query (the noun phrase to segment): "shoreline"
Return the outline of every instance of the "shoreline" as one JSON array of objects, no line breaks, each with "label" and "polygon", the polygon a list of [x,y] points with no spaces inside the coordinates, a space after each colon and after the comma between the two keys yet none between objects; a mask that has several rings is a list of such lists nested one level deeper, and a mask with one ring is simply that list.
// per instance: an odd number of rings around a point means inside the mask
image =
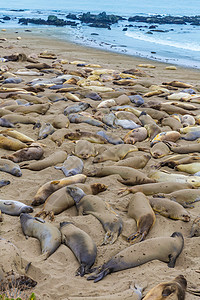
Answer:
[{"label": "shoreline", "polygon": [[[60,49],[64,52],[66,46],[68,50],[68,53],[72,52],[76,57],[76,59],[84,59],[85,56],[88,60],[88,53],[93,54],[95,58],[98,56],[99,63],[106,64],[104,63],[116,65],[116,67],[120,67],[114,61],[120,59],[120,64],[122,65],[126,64],[129,65],[130,61],[134,64],[152,64],[158,67],[159,66],[164,68],[168,66],[173,65],[180,69],[186,70],[190,70],[196,73],[200,73],[200,69],[180,65],[159,61],[153,59],[121,53],[106,49],[100,49],[95,47],[84,45],[72,41],[68,41],[61,38],[54,37],[44,36],[44,33],[39,34],[38,32],[34,32],[32,28],[27,30],[31,30],[31,32],[26,32],[24,28],[19,30],[19,28],[13,29],[10,28],[5,31],[1,30],[1,34],[2,38],[9,38],[13,42],[17,42],[18,46],[24,42],[28,42],[33,48],[37,48],[35,42],[32,43],[33,39],[36,41],[38,40],[52,49]],[[18,35],[23,39],[17,40]],[[51,41],[55,41],[56,45],[53,42],[53,46]],[[80,52],[83,58],[79,57]],[[50,50],[49,48],[45,50]]]}]

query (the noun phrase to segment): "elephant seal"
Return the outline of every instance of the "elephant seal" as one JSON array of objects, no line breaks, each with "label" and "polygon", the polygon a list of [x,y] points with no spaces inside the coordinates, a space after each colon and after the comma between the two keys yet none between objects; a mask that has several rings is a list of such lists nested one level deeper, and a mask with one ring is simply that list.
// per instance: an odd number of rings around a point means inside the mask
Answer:
[{"label": "elephant seal", "polygon": [[97,163],[102,162],[109,160],[116,161],[122,160],[127,154],[134,151],[138,151],[138,149],[136,146],[127,144],[118,144],[120,145],[115,145],[111,146],[107,149],[100,155],[99,155],[93,159],[93,163]]},{"label": "elephant seal", "polygon": [[33,212],[33,208],[30,206],[28,206],[21,202],[12,200],[0,200],[0,208],[1,212],[6,214],[14,216],[18,216],[22,213],[29,213]]},{"label": "elephant seal", "polygon": [[0,118],[0,126],[3,127],[13,128],[16,126],[14,124],[7,120],[3,118]]},{"label": "elephant seal", "polygon": [[187,155],[182,154],[178,154],[166,159],[158,164],[158,167],[161,167],[166,166],[170,168],[174,168],[179,165],[188,164],[198,161],[199,161],[200,157],[198,154],[194,154],[190,155],[186,154]]},{"label": "elephant seal", "polygon": [[143,110],[141,113],[140,111],[139,119],[141,122],[143,126],[152,124],[156,124],[152,117],[145,112]]},{"label": "elephant seal", "polygon": [[95,261],[97,253],[97,248],[95,243],[89,235],[85,232],[70,222],[64,222],[60,223],[60,229],[62,237],[62,243],[69,247],[72,251],[80,264],[80,266],[76,272],[76,275],[80,275],[82,277],[86,274],[92,272],[91,268],[93,265]]},{"label": "elephant seal", "polygon": [[143,169],[151,158],[151,156],[147,154],[142,154],[144,155],[137,155],[132,157],[126,158],[115,163],[114,165],[118,166],[122,166],[131,167],[137,169]]},{"label": "elephant seal", "polygon": [[44,256],[44,259],[47,259],[50,255],[54,253],[61,243],[61,234],[59,229],[53,225],[44,221],[44,220],[37,218],[33,217],[30,215],[26,213],[21,213],[20,218],[20,219],[22,230],[25,236],[28,236],[37,238],[40,242],[41,249]]},{"label": "elephant seal", "polygon": [[161,142],[154,144],[152,148],[150,148],[150,153],[153,158],[158,159],[163,157],[169,154],[170,153],[170,149],[169,148],[165,143]]},{"label": "elephant seal", "polygon": [[0,162],[0,171],[2,171],[13,175],[14,176],[21,177],[22,175],[22,173],[20,169],[19,165],[18,165],[15,163],[7,159],[2,159],[1,157]]},{"label": "elephant seal", "polygon": [[192,116],[188,114],[184,115],[183,115],[181,119],[181,122],[184,128],[185,127],[195,125],[195,118]]},{"label": "elephant seal", "polygon": [[43,148],[38,144],[37,143],[33,143],[27,148],[21,149],[17,151],[10,155],[6,155],[2,157],[10,160],[16,163],[23,162],[21,161],[35,160],[39,160],[42,156],[44,152]]},{"label": "elephant seal", "polygon": [[31,113],[35,113],[44,115],[48,111],[50,107],[50,103],[46,103],[44,104],[35,104],[28,106],[21,106],[14,110],[16,111],[13,112],[27,114]]},{"label": "elephant seal", "polygon": [[15,151],[23,148],[27,148],[28,146],[24,143],[13,138],[5,136],[1,134],[0,135],[0,148],[6,149],[7,150],[11,150]]},{"label": "elephant seal", "polygon": [[198,139],[199,137],[200,139],[200,131],[192,131],[188,133],[187,133],[183,136],[180,138],[187,141],[194,141]]},{"label": "elephant seal", "polygon": [[86,140],[79,140],[78,142],[77,140],[75,147],[74,152],[71,152],[75,155],[82,159],[87,159],[92,156],[93,157],[97,155],[98,153],[95,148],[93,143],[90,142]]},{"label": "elephant seal", "polygon": [[173,117],[173,115],[168,117],[167,117],[163,119],[161,123],[163,127],[164,126],[168,126],[174,131],[176,131],[182,128],[182,126],[183,126],[179,120]]},{"label": "elephant seal", "polygon": [[94,280],[94,282],[98,282],[110,273],[135,267],[146,263],[153,260],[159,260],[168,263],[168,267],[173,268],[179,255],[181,254],[184,244],[183,235],[179,232],[175,232],[169,237],[158,237],[146,240],[140,243],[137,243],[126,248],[118,253],[114,256],[107,262],[100,266],[95,273],[87,278],[87,280]]},{"label": "elephant seal", "polygon": [[10,184],[10,181],[8,180],[0,180],[0,188],[9,184]]},{"label": "elephant seal", "polygon": [[187,211],[182,205],[167,198],[159,198],[151,197],[153,198],[149,198],[149,202],[153,210],[163,216],[174,220],[181,220],[187,222],[191,221],[190,220],[190,215]]},{"label": "elephant seal", "polygon": [[148,199],[143,193],[139,192],[133,195],[129,203],[128,210],[128,216],[135,219],[135,220],[137,224],[137,232],[132,234],[128,237],[128,241],[131,242],[135,239],[137,238],[138,239],[139,237],[139,241],[143,241],[146,237],[149,231],[155,222],[156,219],[154,211],[152,209]]},{"label": "elephant seal", "polygon": [[199,237],[200,235],[200,217],[198,216],[193,222],[190,234],[190,237]]},{"label": "elephant seal", "polygon": [[103,137],[97,134],[96,134],[89,132],[85,132],[78,130],[76,132],[66,133],[64,137],[69,139],[72,140],[77,140],[81,139],[86,140],[92,143],[96,143],[105,144],[107,143],[107,140]]},{"label": "elephant seal", "polygon": [[182,171],[180,172],[185,172],[190,174],[194,174],[200,171],[200,163],[198,162],[191,162],[193,163],[179,164],[175,167],[175,170]]},{"label": "elephant seal", "polygon": [[53,121],[52,123],[53,127],[57,129],[68,128],[69,126],[69,120],[66,115],[65,117],[63,114],[59,114],[55,116]]},{"label": "elephant seal", "polygon": [[133,185],[147,183],[152,183],[156,181],[153,179],[148,178],[145,174],[138,170],[133,168],[120,166],[102,166],[104,167],[95,168],[92,170],[85,170],[85,174],[88,176],[93,176],[102,177],[111,175],[115,174],[119,174],[121,178],[118,179],[118,181],[124,184],[129,185]]},{"label": "elephant seal", "polygon": [[74,205],[75,203],[73,199],[67,192],[66,187],[64,187],[60,189],[51,194],[45,201],[43,209],[34,216],[36,217],[40,217],[45,218],[48,216],[49,216],[49,220],[53,221],[54,219],[54,215],[57,215],[61,213]]},{"label": "elephant seal", "polygon": [[97,134],[98,135],[105,139],[108,143],[115,145],[121,144],[125,143],[123,141],[118,135],[109,133],[108,135],[105,131],[98,131]]},{"label": "elephant seal", "polygon": [[54,168],[62,171],[66,177],[71,176],[82,173],[84,165],[82,160],[79,158],[75,156],[69,155],[65,161],[64,162],[62,166],[60,167],[55,166]]},{"label": "elephant seal", "polygon": [[169,131],[167,132],[162,132],[158,134],[152,139],[151,143],[151,147],[155,144],[159,142],[166,141],[176,142],[181,136],[179,132],[175,131]]},{"label": "elephant seal", "polygon": [[114,211],[110,205],[99,197],[97,196],[86,195],[80,188],[74,187],[72,184],[71,186],[67,186],[67,191],[71,196],[74,200],[79,214],[90,214],[97,218],[99,220],[103,227],[106,233],[102,245],[109,244],[107,243],[113,244],[121,233],[122,229],[122,221],[118,214]]},{"label": "elephant seal", "polygon": [[1,129],[0,134],[4,134],[5,135],[16,139],[24,143],[30,143],[34,142],[34,139],[33,139],[22,133],[16,130],[12,129],[8,128],[10,129],[2,130]]},{"label": "elephant seal", "polygon": [[[167,197],[165,198],[169,198],[169,199],[174,201],[180,204],[184,207],[187,208],[191,208],[195,207],[191,204],[200,201],[200,196],[199,189],[183,189],[181,190],[172,192],[172,193],[167,194]],[[165,197],[165,195],[160,193],[160,194],[157,195],[160,197]]]},{"label": "elephant seal", "polygon": [[63,151],[59,150],[61,151],[56,151],[56,152],[47,157],[42,160],[36,161],[32,161],[29,163],[21,163],[20,165],[21,169],[27,169],[35,171],[39,171],[49,167],[52,166],[56,165],[56,164],[64,162],[64,161],[67,157],[67,153],[64,151]]},{"label": "elephant seal", "polygon": [[68,132],[66,128],[62,128],[57,130],[51,135],[51,140],[59,147],[61,146],[65,138],[66,133]]},{"label": "elephant seal", "polygon": [[66,178],[66,177],[59,180],[56,180],[50,181],[41,186],[38,190],[31,205],[36,206],[43,204],[48,197],[53,193],[58,190],[68,185],[76,183],[84,183],[86,180],[87,176],[82,174],[76,174],[78,175],[71,176]]},{"label": "elephant seal", "polygon": [[166,142],[167,146],[171,149],[170,150],[176,153],[183,154],[198,152],[200,152],[200,143],[195,143],[195,144],[193,143],[181,145],[176,145],[176,146],[169,144],[171,143]]},{"label": "elephant seal", "polygon": [[36,121],[36,118],[29,116],[27,116],[15,113],[13,113],[11,114],[5,115],[4,118],[5,119],[8,121],[12,122],[14,124],[20,123],[23,124],[32,124],[36,126],[37,128],[38,124],[38,121]]},{"label": "elephant seal", "polygon": [[136,142],[140,142],[146,139],[147,137],[147,131],[145,127],[141,127],[134,129],[127,133],[123,139],[125,144],[135,144]]},{"label": "elephant seal", "polygon": [[187,189],[191,189],[192,187],[192,185],[188,183],[180,183],[172,181],[170,182],[171,181],[167,182],[162,182],[145,184],[137,185],[134,186],[129,188],[123,188],[117,193],[119,194],[128,193],[132,193],[141,192],[148,196],[151,195],[158,194],[156,193],[161,193],[168,194],[178,190]]},{"label": "elephant seal", "polygon": [[40,128],[38,136],[38,140],[44,139],[50,135],[54,133],[55,130],[53,126],[49,123],[46,123],[42,124],[41,128]]},{"label": "elephant seal", "polygon": [[151,140],[155,138],[155,136],[156,136],[160,133],[161,133],[162,130],[161,129],[155,122],[155,124],[153,123],[151,124],[145,124],[144,127],[147,131],[147,134],[150,139]]},{"label": "elephant seal", "polygon": [[85,102],[80,102],[75,105],[74,104],[66,107],[64,110],[64,115],[67,116],[70,114],[75,113],[77,113],[85,110],[89,108],[90,106],[90,104]]},{"label": "elephant seal", "polygon": [[144,300],[154,300],[152,299],[159,300],[164,300],[171,299],[184,300],[187,286],[187,282],[183,275],[180,275],[171,281],[161,283],[157,285],[149,291],[143,299]]}]

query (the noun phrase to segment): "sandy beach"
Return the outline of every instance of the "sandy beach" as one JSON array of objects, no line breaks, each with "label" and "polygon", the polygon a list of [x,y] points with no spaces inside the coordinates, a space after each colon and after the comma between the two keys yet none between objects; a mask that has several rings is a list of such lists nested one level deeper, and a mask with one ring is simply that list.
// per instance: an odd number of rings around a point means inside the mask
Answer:
[{"label": "sandy beach", "polygon": [[[3,214],[3,220],[0,224],[1,228],[1,237],[10,241],[17,246],[26,262],[32,262],[27,274],[37,282],[36,287],[31,290],[36,296],[36,300],[71,299],[92,299],[99,296],[109,299],[114,294],[122,293],[121,299],[132,299],[122,295],[130,292],[130,286],[138,285],[144,288],[143,297],[153,287],[162,282],[171,280],[182,273],[186,279],[189,287],[199,291],[200,281],[200,264],[199,260],[200,244],[200,237],[189,238],[193,220],[200,215],[200,202],[195,202],[193,208],[186,208],[190,215],[190,221],[173,220],[156,213],[156,220],[145,239],[160,237],[169,237],[175,231],[183,233],[184,239],[184,248],[176,262],[175,268],[168,268],[166,263],[156,260],[147,263],[137,267],[113,273],[97,283],[86,280],[88,274],[83,277],[74,276],[79,264],[71,250],[63,244],[45,261],[40,260],[41,250],[39,242],[36,238],[30,237],[26,239],[22,231],[19,217]],[[196,93],[200,95],[200,71],[196,69],[183,68],[179,66],[173,69],[165,69],[170,65],[140,58],[103,51],[66,42],[43,37],[21,30],[16,33],[9,29],[0,32],[0,57],[8,56],[18,53],[23,53],[28,57],[29,55],[40,63],[45,63],[51,66],[52,73],[44,72],[42,76],[30,76],[16,75],[23,80],[18,84],[1,84],[0,88],[5,87],[9,88],[18,87],[22,89],[28,87],[27,83],[37,78],[44,80],[49,80],[63,74],[72,74],[76,71],[85,74],[85,78],[91,75],[92,70],[108,69],[113,70],[110,74],[117,74],[130,69],[138,69],[140,74],[135,76],[136,85],[114,84],[112,80],[101,82],[102,86],[112,88],[116,92],[116,97],[111,97],[109,92],[98,92],[103,100],[111,98],[115,100],[119,95],[132,95],[137,94],[142,95],[145,104],[151,101],[167,103],[168,100],[160,95],[155,95],[151,97],[143,97],[150,90],[151,85],[165,86],[161,84],[174,81],[178,81],[190,84]],[[86,184],[101,183],[108,186],[107,190],[97,196],[109,203],[123,220],[123,230],[115,243],[101,246],[105,233],[101,224],[93,215],[78,215],[76,207],[72,207],[55,216],[54,225],[59,227],[60,222],[70,221],[90,235],[97,245],[97,255],[94,267],[100,266],[129,245],[125,237],[136,231],[136,221],[127,215],[127,207],[134,194],[118,195],[119,189],[128,187],[118,181],[118,174],[102,177],[87,177]],[[1,179],[9,180],[10,184],[0,189],[1,199],[18,200],[30,206],[39,187],[52,180],[59,180],[65,177],[62,171],[51,166],[40,171],[22,169],[22,177],[17,177],[1,171]],[[59,150],[63,150],[68,154],[74,153],[75,143],[71,140],[64,138],[64,134],[70,133],[78,130],[94,133],[103,129],[84,123],[70,123],[57,144],[52,139],[52,134],[40,141],[43,145],[45,158]],[[70,105],[77,105],[72,100],[55,102],[48,100],[49,94],[57,93],[65,98],[66,92],[51,89],[47,86],[43,86],[41,91],[35,90],[34,94],[52,105],[44,115],[33,112],[27,115],[42,123],[53,123],[57,114],[63,114],[65,108]],[[70,91],[78,96],[81,101],[89,103],[90,107],[85,111],[93,116],[99,112],[99,117],[109,111],[108,107],[103,109],[96,108],[101,101],[95,101],[85,96],[90,90],[77,85],[76,79],[71,85],[75,88]],[[20,69],[26,69],[31,63],[27,61],[8,61],[0,63],[1,77],[1,83],[5,79],[4,74],[8,72],[13,73]],[[140,171],[148,176],[158,163],[175,154],[169,151],[165,156],[156,159],[153,155],[144,168]],[[134,143],[137,148],[145,148],[145,151],[130,152],[125,158],[150,154],[150,139],[144,139],[143,141]],[[39,129],[33,129],[33,124],[23,124],[19,123],[19,127],[15,129],[37,141]],[[200,101],[193,102],[194,101],[178,101],[179,105],[188,104],[195,106],[194,110],[187,110],[189,115],[192,111],[196,120],[195,126],[199,125]],[[130,130],[118,126],[114,128],[108,127],[106,133],[114,135],[122,139]],[[83,160],[84,166],[83,173],[102,163],[94,164],[93,157]],[[95,150],[101,155],[105,149],[110,149],[114,145],[94,143]],[[4,99],[4,93],[0,91],[0,107],[10,100],[18,99],[11,95]],[[56,59],[46,59],[38,56],[45,51],[55,54]],[[173,131],[170,127],[162,124],[160,120],[153,118],[162,131]],[[164,170],[170,173],[188,175],[186,172],[182,172],[163,166],[160,171]],[[0,157],[15,152],[0,148]],[[187,292],[185,299],[190,300],[198,299],[198,297]],[[178,140],[176,144],[185,145],[198,142]],[[75,61],[83,61],[86,66],[79,66],[69,63]],[[32,216],[41,211],[43,205],[35,207]],[[112,167],[116,161],[108,160],[103,165]],[[179,87],[168,91],[171,93],[177,93],[184,89]],[[142,112],[142,107],[138,107],[130,101],[129,105]],[[151,64],[155,68],[146,68],[146,64]],[[11,107],[11,114],[15,114],[15,109]],[[178,107],[175,103],[171,103],[174,109]],[[3,108],[9,109],[9,105]],[[1,126],[1,130],[7,129]],[[6,66],[5,72],[2,70]]]}]

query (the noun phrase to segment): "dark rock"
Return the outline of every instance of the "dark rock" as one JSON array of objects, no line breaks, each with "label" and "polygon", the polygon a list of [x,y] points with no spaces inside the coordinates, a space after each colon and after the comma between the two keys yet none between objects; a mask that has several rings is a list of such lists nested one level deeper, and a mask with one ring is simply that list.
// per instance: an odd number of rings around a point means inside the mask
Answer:
[{"label": "dark rock", "polygon": [[91,35],[96,36],[100,35],[96,33],[91,33]]},{"label": "dark rock", "polygon": [[92,27],[105,28],[111,29],[110,26],[111,25],[116,23],[120,20],[124,20],[125,18],[122,17],[117,15],[107,15],[106,12],[99,13],[98,15],[92,14],[89,12],[85,13],[83,13],[83,14],[79,16],[79,20],[84,23],[89,24],[91,24],[88,26]]},{"label": "dark rock", "polygon": [[148,32],[145,33],[147,34],[153,34],[153,32],[152,31],[148,31]]},{"label": "dark rock", "polygon": [[8,16],[6,16],[1,19],[5,20],[10,20],[12,19]]},{"label": "dark rock", "polygon": [[123,31],[127,31],[128,29],[127,28],[123,28],[122,32]]},{"label": "dark rock", "polygon": [[49,15],[47,21],[43,19],[39,18],[20,18],[18,22],[19,23],[24,25],[28,25],[28,23],[43,25],[50,25],[59,26],[63,26],[67,25],[67,22],[65,20],[61,19],[60,20],[57,16],[53,15]]},{"label": "dark rock", "polygon": [[150,28],[148,29],[154,29],[159,26],[155,25],[152,25],[148,27]]},{"label": "dark rock", "polygon": [[66,17],[66,18],[74,20],[78,20],[78,18],[75,14],[69,13]]}]

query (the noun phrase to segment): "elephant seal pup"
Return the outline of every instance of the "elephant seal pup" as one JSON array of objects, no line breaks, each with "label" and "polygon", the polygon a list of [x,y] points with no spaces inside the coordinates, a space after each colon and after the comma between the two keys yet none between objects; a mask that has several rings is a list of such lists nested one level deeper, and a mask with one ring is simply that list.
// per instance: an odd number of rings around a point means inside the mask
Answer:
[{"label": "elephant seal pup", "polygon": [[151,124],[145,124],[144,126],[147,131],[147,134],[150,139],[151,140],[155,138],[155,136],[156,136],[160,133],[161,133],[162,130],[161,129],[155,122],[155,124],[153,123]]},{"label": "elephant seal pup", "polygon": [[133,195],[129,203],[128,210],[128,216],[135,219],[135,220],[137,224],[137,232],[132,234],[128,237],[128,241],[131,242],[135,239],[139,237],[139,241],[143,241],[147,235],[149,231],[155,222],[156,219],[154,211],[152,209],[148,199],[143,193],[139,192]]},{"label": "elephant seal pup", "polygon": [[71,176],[66,178],[66,177],[59,180],[50,181],[41,186],[38,190],[31,205],[36,206],[43,204],[48,197],[53,193],[58,190],[68,185],[70,185],[76,183],[84,183],[86,180],[87,176],[82,174],[76,174],[78,175]]},{"label": "elephant seal pup", "polygon": [[55,132],[55,130],[53,126],[49,123],[45,123],[43,124],[42,124],[41,128],[40,128],[38,136],[38,140],[44,139]]},{"label": "elephant seal pup", "polygon": [[76,142],[75,148],[73,154],[77,156],[82,159],[88,159],[89,157],[93,157],[97,155],[98,153],[95,148],[93,143],[90,142],[86,140],[80,140]]},{"label": "elephant seal pup", "polygon": [[171,143],[166,142],[167,146],[169,147],[171,151],[176,153],[183,154],[198,152],[200,152],[200,143],[192,143],[188,144],[180,145],[175,146],[170,144]]},{"label": "elephant seal pup", "polygon": [[79,158],[75,156],[69,155],[65,161],[64,162],[62,166],[60,167],[55,166],[54,168],[62,171],[66,177],[71,176],[82,173],[84,165],[82,160]]},{"label": "elephant seal pup", "polygon": [[78,212],[83,215],[90,214],[97,218],[99,220],[103,227],[106,233],[102,245],[109,244],[107,243],[113,244],[121,233],[122,229],[122,221],[118,214],[114,211],[110,205],[99,197],[97,196],[86,195],[80,188],[75,187],[72,185],[67,187],[67,191],[71,196],[74,199]]},{"label": "elephant seal pup", "polygon": [[161,283],[157,285],[149,291],[143,299],[144,300],[154,300],[152,299],[159,300],[165,300],[169,299],[180,300],[184,300],[187,286],[187,282],[183,275],[179,275],[174,279],[172,281],[166,282]]},{"label": "elephant seal pup", "polygon": [[119,174],[121,178],[118,179],[118,181],[124,184],[129,185],[133,185],[147,183],[152,183],[156,181],[153,179],[148,178],[145,174],[136,169],[128,167],[118,166],[102,166],[104,167],[95,168],[92,170],[85,171],[87,176],[93,176],[102,177],[111,175],[115,174]]},{"label": "elephant seal pup", "polygon": [[2,159],[1,157],[0,162],[0,171],[8,173],[13,175],[14,176],[21,177],[22,175],[22,173],[20,169],[19,165],[18,165],[15,163],[7,159]]},{"label": "elephant seal pup", "polygon": [[191,221],[190,220],[190,215],[184,207],[178,203],[170,200],[171,199],[165,198],[157,198],[151,197],[153,198],[149,198],[149,202],[153,210],[163,216],[174,220],[181,220],[187,222]]},{"label": "elephant seal pup", "polygon": [[59,147],[61,146],[65,138],[66,132],[67,134],[67,130],[66,128],[62,128],[57,130],[51,135],[51,140]]},{"label": "elephant seal pup", "polygon": [[35,215],[35,217],[39,217],[46,218],[48,215],[49,219],[49,220],[54,221],[54,215],[57,215],[61,213],[74,205],[75,203],[73,199],[67,192],[66,187],[64,187],[60,189],[51,194],[46,200],[44,206],[42,210]]},{"label": "elephant seal pup", "polygon": [[98,135],[105,139],[108,143],[115,145],[121,144],[125,143],[123,141],[118,135],[109,133],[108,135],[105,131],[98,131],[97,134]]},{"label": "elephant seal pup", "polygon": [[150,153],[153,158],[158,159],[163,157],[169,154],[170,153],[170,149],[169,148],[165,143],[161,142],[154,144],[152,148],[150,148]]},{"label": "elephant seal pup", "polygon": [[162,132],[158,134],[153,138],[151,143],[151,147],[155,144],[159,142],[166,141],[176,142],[179,138],[180,140],[181,134],[179,132],[175,131],[169,131],[167,132]]},{"label": "elephant seal pup", "polygon": [[10,155],[6,155],[2,157],[10,160],[16,163],[18,163],[24,161],[35,160],[39,160],[42,156],[44,152],[43,148],[38,144],[37,143],[33,143],[27,148],[21,149],[17,151]]},{"label": "elephant seal pup", "polygon": [[63,163],[67,157],[67,153],[64,151],[60,151],[62,150],[58,151],[57,151],[49,156],[50,157],[43,158],[45,159],[34,162],[36,161],[32,161],[29,163],[21,163],[20,166],[23,169],[27,169],[35,171],[39,171],[49,167],[52,166],[53,166],[59,163]]},{"label": "elephant seal pup", "polygon": [[[167,198],[180,204],[184,207],[187,208],[191,208],[195,207],[191,204],[200,201],[200,194],[199,189],[182,189],[182,190],[171,192],[173,193],[167,194]],[[161,194],[157,194],[157,196],[166,198],[165,197],[165,195],[160,193]]]},{"label": "elephant seal pup", "polygon": [[200,162],[191,162],[193,163],[180,164],[175,167],[175,170],[182,171],[180,172],[185,172],[190,174],[194,174],[199,172],[200,170]]},{"label": "elephant seal pup", "polygon": [[11,114],[5,115],[4,118],[5,119],[13,123],[14,124],[18,123],[25,124],[32,124],[36,126],[37,128],[38,124],[38,121],[37,123],[36,118],[29,116],[13,113]]},{"label": "elephant seal pup", "polygon": [[68,128],[69,126],[69,120],[66,115],[65,117],[63,114],[59,114],[55,116],[53,121],[52,123],[53,127],[57,129]]},{"label": "elephant seal pup", "polygon": [[91,268],[93,265],[95,261],[97,253],[97,248],[95,243],[89,235],[84,231],[74,225],[73,223],[69,222],[64,222],[60,223],[60,229],[62,237],[62,243],[69,247],[72,251],[80,264],[80,266],[77,271],[75,275],[80,275],[81,277],[88,273],[92,272]]},{"label": "elephant seal pup", "polygon": [[114,165],[118,166],[122,166],[131,167],[137,169],[143,169],[151,158],[151,156],[147,154],[142,154],[144,155],[139,155],[127,158],[115,163]]},{"label": "elephant seal pup", "polygon": [[3,136],[5,135],[0,134],[0,148],[6,149],[7,150],[11,150],[15,151],[23,148],[27,148],[28,146],[24,143],[18,140],[11,137]]},{"label": "elephant seal pup", "polygon": [[50,255],[54,253],[61,243],[61,234],[59,229],[53,225],[44,221],[44,220],[37,218],[33,217],[30,215],[26,213],[21,213],[20,218],[20,219],[22,230],[25,236],[28,236],[37,238],[40,242],[40,244],[42,252],[44,259],[47,259]]},{"label": "elephant seal pup", "polygon": [[161,167],[166,166],[170,168],[174,168],[179,165],[188,164],[195,162],[200,160],[200,156],[197,154],[187,155],[189,154],[183,155],[185,154],[178,154],[166,159],[166,160],[159,163],[158,166],[159,167]]},{"label": "elephant seal pup", "polygon": [[0,189],[2,187],[10,184],[10,181],[8,180],[0,180]]},{"label": "elephant seal pup", "polygon": [[200,235],[200,217],[198,216],[193,222],[190,234],[190,237],[199,237]]},{"label": "elephant seal pup", "polygon": [[192,185],[188,183],[180,183],[172,181],[170,182],[162,182],[145,184],[137,185],[134,186],[129,188],[123,188],[117,193],[120,194],[126,193],[126,194],[130,193],[134,193],[141,192],[148,196],[160,193],[168,194],[178,190],[187,189],[191,189],[192,187]]},{"label": "elephant seal pup", "polygon": [[33,212],[33,208],[30,206],[28,206],[21,202],[12,200],[0,200],[0,208],[1,212],[6,214],[14,216],[18,216],[22,213],[29,213]]},{"label": "elephant seal pup", "polygon": [[10,129],[2,130],[1,129],[0,134],[5,134],[5,135],[16,139],[24,143],[26,143],[30,142],[30,143],[34,142],[34,140],[28,136],[22,133],[17,131],[17,130],[12,129],[8,128]]},{"label": "elephant seal pup", "polygon": [[181,183],[188,183],[192,185],[192,186],[196,188],[196,187],[200,187],[200,177],[198,176],[188,176],[180,174],[174,173],[169,173],[165,171],[157,171],[153,172],[148,176],[158,182],[162,182],[173,181]]},{"label": "elephant seal pup", "polygon": [[120,145],[115,145],[111,146],[107,149],[100,155],[94,158],[93,163],[97,163],[102,162],[109,160],[116,161],[122,160],[127,154],[134,151],[138,151],[138,148],[133,145],[127,144],[118,144]]},{"label": "elephant seal pup", "polygon": [[89,132],[85,132],[78,130],[74,131],[76,132],[66,133],[64,137],[71,140],[79,140],[81,139],[86,140],[92,143],[106,144],[108,143],[106,139],[98,134],[93,133]]},{"label": "elephant seal pup", "polygon": [[136,142],[140,142],[146,139],[147,137],[147,131],[145,127],[141,127],[134,129],[127,133],[123,139],[125,144],[135,144]]},{"label": "elephant seal pup", "polygon": [[183,235],[179,232],[175,232],[169,237],[158,237],[146,240],[140,243],[137,243],[126,248],[118,253],[114,256],[107,262],[100,266],[95,273],[87,278],[87,280],[94,280],[94,282],[98,282],[110,273],[119,271],[139,266],[153,260],[159,260],[168,263],[168,267],[173,268],[179,255],[181,254],[184,244]]}]

